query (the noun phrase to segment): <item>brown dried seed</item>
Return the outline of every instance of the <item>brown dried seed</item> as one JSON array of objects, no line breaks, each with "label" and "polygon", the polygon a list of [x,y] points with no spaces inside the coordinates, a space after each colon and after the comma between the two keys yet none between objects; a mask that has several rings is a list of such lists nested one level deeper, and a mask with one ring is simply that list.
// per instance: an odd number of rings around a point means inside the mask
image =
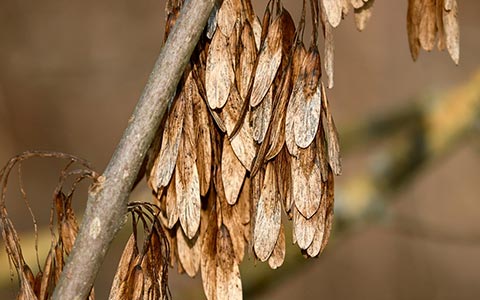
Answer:
[{"label": "brown dried seed", "polygon": [[240,128],[238,132],[235,136],[231,138],[230,142],[233,150],[240,161],[245,168],[250,171],[252,166],[253,161],[256,156],[256,147],[255,142],[253,138],[253,130],[248,121],[251,113],[247,112],[245,119]]},{"label": "brown dried seed", "polygon": [[418,39],[419,31],[420,10],[419,2],[415,0],[409,0],[408,4],[407,19],[407,30],[411,55],[414,62],[418,57],[420,47],[420,43]]},{"label": "brown dried seed", "polygon": [[162,141],[160,153],[155,161],[152,171],[152,176],[153,180],[152,185],[156,192],[161,187],[166,187],[170,181],[174,171],[176,160],[177,162],[178,151],[181,139],[181,135],[183,127],[184,113],[184,102],[183,95],[181,94],[175,99],[166,121]]},{"label": "brown dried seed", "polygon": [[266,261],[270,256],[275,246],[280,229],[281,219],[281,204],[277,195],[277,188],[275,170],[273,166],[273,163],[269,162],[266,167],[265,176],[262,187],[259,200],[256,206],[253,239],[254,250],[257,257],[262,261]]},{"label": "brown dried seed", "polygon": [[228,230],[232,234],[230,235],[232,242],[233,248],[235,256],[235,260],[237,264],[241,263],[243,259],[245,251],[245,245],[244,230],[248,228],[241,223],[242,212],[235,208],[239,205],[234,205],[232,206],[226,203],[225,199],[219,198],[216,203],[220,203],[222,218],[222,223]]},{"label": "brown dried seed", "polygon": [[272,115],[273,96],[274,90],[274,85],[271,85],[269,91],[265,96],[260,104],[252,109],[251,114],[251,121],[253,128],[253,139],[259,144],[263,143],[269,126]]},{"label": "brown dried seed", "polygon": [[226,131],[228,137],[233,137],[234,130],[237,124],[241,119],[242,110],[244,102],[241,97],[235,85],[232,85],[229,96],[227,102],[220,112],[219,115],[225,125]]},{"label": "brown dried seed", "polygon": [[188,239],[180,228],[177,228],[177,232],[176,237],[177,242],[178,256],[179,260],[188,276],[193,277],[197,274],[200,266],[201,250],[201,243],[198,239],[199,235],[199,231],[193,239]]},{"label": "brown dried seed", "polygon": [[217,252],[216,261],[216,299],[220,300],[224,299],[228,300],[233,299],[242,299],[242,287],[239,268],[234,258],[233,246],[231,238],[227,228],[222,225],[219,229],[216,239],[216,248]]},{"label": "brown dried seed", "polygon": [[249,22],[245,22],[242,32],[241,39],[242,46],[240,56],[240,62],[237,69],[238,74],[237,79],[238,90],[239,90],[242,99],[246,99],[248,92],[250,81],[252,79],[253,71],[255,63],[257,56],[257,49],[254,32]]},{"label": "brown dried seed", "polygon": [[201,272],[202,282],[205,294],[207,299],[211,300],[216,299],[216,258],[217,248],[216,244],[217,234],[218,229],[217,224],[217,216],[215,210],[211,210],[206,231],[202,241],[201,252]]},{"label": "brown dried seed", "polygon": [[240,14],[242,5],[240,0],[224,0],[218,12],[217,17],[217,25],[218,27],[226,37],[230,37],[234,29],[235,24],[236,24]]},{"label": "brown dried seed", "polygon": [[200,212],[201,206],[199,181],[197,168],[195,163],[194,150],[189,139],[184,135],[179,151],[177,162],[177,166],[175,170],[175,186],[177,197],[177,206],[180,223],[188,238],[192,239],[195,235],[199,227],[200,219]]},{"label": "brown dried seed", "polygon": [[274,163],[278,186],[279,196],[283,204],[284,209],[286,214],[288,215],[291,209],[293,201],[292,200],[292,188],[291,165],[291,157],[288,152],[285,146],[282,149],[273,161]]},{"label": "brown dried seed", "polygon": [[421,47],[427,51],[431,51],[434,48],[437,29],[436,28],[436,0],[427,0],[422,3],[422,8],[421,19],[419,25],[419,35],[418,37]]},{"label": "brown dried seed", "polygon": [[327,197],[327,190],[322,195],[321,203],[317,213],[318,215],[318,220],[316,224],[317,226],[315,230],[314,238],[312,243],[307,249],[307,253],[310,257],[314,257],[319,256],[322,245],[324,237],[325,229],[325,223],[327,206],[328,202]]},{"label": "brown dried seed", "polygon": [[223,187],[225,192],[225,196],[228,204],[233,205],[237,202],[238,197],[246,174],[246,170],[235,154],[230,143],[226,137],[224,140],[222,154],[221,171]]},{"label": "brown dried seed", "polygon": [[179,213],[177,205],[177,195],[175,187],[176,183],[175,177],[175,173],[169,185],[164,200],[165,198],[165,212],[167,219],[167,223],[165,224],[167,228],[172,229],[175,224],[177,223],[178,219],[178,215]]},{"label": "brown dried seed", "polygon": [[270,146],[266,154],[266,160],[270,160],[277,156],[283,147],[285,143],[285,124],[287,107],[291,92],[292,88],[292,68],[288,67],[282,82],[280,86],[280,94],[278,94],[278,100],[276,100],[276,106],[274,106],[273,113],[272,121],[270,126],[272,127],[270,135]]},{"label": "brown dried seed", "polygon": [[135,238],[132,233],[126,244],[119,262],[116,273],[113,280],[112,286],[110,292],[109,299],[114,300],[112,299],[119,300],[121,299],[125,292],[125,285],[121,284],[126,281],[128,277],[128,273],[132,262],[134,258],[138,253],[138,249],[136,249],[136,243]]},{"label": "brown dried seed", "polygon": [[330,170],[328,178],[327,186],[326,201],[326,208],[325,227],[325,231],[324,236],[322,241],[321,252],[324,250],[328,242],[331,232],[333,224],[334,212],[334,179],[332,171]]},{"label": "brown dried seed", "polygon": [[276,269],[282,265],[284,261],[285,257],[286,248],[285,237],[284,227],[282,223],[280,229],[280,231],[276,244],[272,253],[268,261],[269,266],[273,269]]},{"label": "brown dried seed", "polygon": [[141,266],[137,265],[138,266],[135,266],[132,272],[131,279],[131,286],[130,288],[131,294],[125,298],[128,298],[134,300],[142,300],[144,296],[144,273]]},{"label": "brown dried seed", "polygon": [[324,86],[322,85],[322,118],[323,126],[327,140],[328,148],[329,162],[332,169],[335,175],[340,175],[342,171],[338,135],[333,118],[330,112],[329,105]]},{"label": "brown dried seed", "polygon": [[266,37],[262,45],[258,58],[258,62],[256,68],[250,102],[250,106],[255,107],[260,104],[270,88],[276,75],[282,59],[282,25],[283,19],[281,14],[270,26]]},{"label": "brown dried seed", "polygon": [[208,51],[205,74],[205,85],[208,105],[209,105],[211,109],[215,109],[222,108],[226,103],[234,77],[234,72],[232,64],[233,57],[229,50],[227,37],[220,31],[216,31],[213,38]]},{"label": "brown dried seed", "polygon": [[328,21],[331,26],[336,27],[340,24],[342,17],[342,8],[341,3],[337,0],[322,0],[323,7],[327,17]]},{"label": "brown dried seed", "polygon": [[333,30],[332,26],[327,23],[327,24],[324,25],[324,34],[325,44],[324,48],[325,56],[325,60],[324,65],[327,77],[327,81],[328,83],[327,85],[329,89],[333,88],[334,84],[334,49],[335,51],[333,36]]},{"label": "brown dried seed", "polygon": [[[459,45],[460,35],[459,28],[458,19],[457,15],[458,11],[457,1],[452,1],[451,7],[449,6],[450,10],[443,10],[443,21],[445,33],[445,37],[446,45],[448,51],[453,61],[457,64],[459,63],[460,50]],[[445,7],[447,7],[447,3],[445,3]]]},{"label": "brown dried seed", "polygon": [[315,234],[315,230],[317,226],[318,214],[314,214],[310,219],[306,219],[298,210],[296,207],[292,207],[293,219],[293,233],[294,239],[300,248],[304,250],[308,248],[312,244]]},{"label": "brown dried seed", "polygon": [[436,3],[436,25],[438,32],[438,37],[437,48],[441,51],[443,51],[446,47],[445,35],[445,31],[443,21],[443,17],[444,5],[443,0],[438,0]]},{"label": "brown dried seed", "polygon": [[291,155],[296,156],[298,151],[298,147],[295,142],[294,129],[293,131],[295,117],[299,108],[300,103],[301,103],[299,98],[303,96],[303,82],[300,78],[301,67],[303,66],[303,62],[307,54],[303,42],[296,45],[293,56],[292,67],[292,76],[293,88],[287,107],[285,122],[285,141],[288,150]]},{"label": "brown dried seed", "polygon": [[210,119],[207,107],[198,90],[197,84],[195,83],[192,87],[191,94],[193,106],[193,119],[196,139],[195,140],[196,155],[197,159],[196,162],[199,175],[200,185],[200,192],[203,197],[207,194],[210,184],[211,177],[212,157],[210,126]]},{"label": "brown dried seed", "polygon": [[303,75],[298,78],[303,81],[303,88],[298,92],[299,94],[295,101],[299,101],[297,111],[293,118],[293,129],[296,145],[302,148],[306,148],[313,142],[319,125],[321,108],[321,88],[319,79],[320,77],[320,56],[317,49],[312,48],[304,61],[304,65],[305,63]]}]

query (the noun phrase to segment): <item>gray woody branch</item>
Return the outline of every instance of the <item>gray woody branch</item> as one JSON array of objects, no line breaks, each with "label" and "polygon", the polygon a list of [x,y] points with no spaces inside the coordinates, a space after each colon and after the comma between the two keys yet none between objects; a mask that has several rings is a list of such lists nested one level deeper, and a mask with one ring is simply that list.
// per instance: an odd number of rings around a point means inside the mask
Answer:
[{"label": "gray woody branch", "polygon": [[73,249],[53,295],[53,299],[86,299],[112,240],[124,223],[128,199],[130,192],[151,142],[170,101],[173,97],[178,83],[204,28],[216,0],[191,0],[186,2],[170,35],[161,52],[122,138],[104,173],[90,189],[85,214]]}]

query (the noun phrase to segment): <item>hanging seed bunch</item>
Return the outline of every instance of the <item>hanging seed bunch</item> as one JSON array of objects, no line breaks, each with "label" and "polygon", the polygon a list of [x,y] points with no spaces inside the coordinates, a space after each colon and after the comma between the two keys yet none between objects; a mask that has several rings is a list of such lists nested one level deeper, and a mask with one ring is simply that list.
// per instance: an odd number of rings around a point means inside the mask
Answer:
[{"label": "hanging seed bunch", "polygon": [[[328,86],[333,86],[333,45],[332,28],[338,25],[348,7],[343,1],[304,1],[302,15],[297,28],[288,12],[279,1],[270,1],[261,20],[255,15],[250,0],[225,0],[212,14],[205,32],[185,72],[157,139],[150,150],[149,182],[161,209],[160,217],[171,247],[171,263],[190,276],[201,272],[205,293],[209,299],[240,299],[242,294],[239,266],[247,249],[253,249],[253,254],[262,262],[266,261],[273,269],[281,266],[285,256],[285,226],[282,219],[293,220],[293,238],[306,256],[316,257],[326,247],[333,220],[334,176],[341,173],[338,137],[329,106],[324,83],[321,79],[322,69],[319,47],[323,43]],[[166,37],[176,19],[183,1],[168,1]],[[303,44],[306,19],[311,20],[313,30],[307,47]]]},{"label": "hanging seed bunch", "polygon": [[458,12],[457,0],[408,0],[407,29],[411,54],[414,61],[418,57],[420,48],[429,51],[433,50],[436,43],[439,50],[447,49],[453,61],[458,65],[460,52],[459,45],[460,36],[459,29],[459,25],[457,16]]},{"label": "hanging seed bunch", "polygon": [[[239,266],[248,248],[257,259],[275,269],[282,265],[285,255],[285,221],[292,221],[293,240],[305,256],[314,257],[322,252],[328,241],[333,222],[334,176],[341,173],[338,135],[330,109],[326,89],[333,87],[333,60],[334,54],[333,31],[350,9],[354,11],[357,28],[361,31],[370,17],[374,0],[315,0],[303,1],[302,13],[297,25],[279,0],[270,0],[261,20],[255,15],[250,0],[225,0],[216,6],[179,85],[175,96],[149,153],[148,180],[161,211],[159,216],[171,248],[171,264],[191,276],[201,273],[204,289],[208,299],[240,299],[242,294]],[[183,0],[171,0],[167,2],[166,39],[183,4]],[[306,22],[312,23],[312,32],[305,45],[304,31]],[[442,5],[442,13],[449,14],[455,8]],[[322,66],[326,74],[322,80]]]},{"label": "hanging seed bunch", "polygon": [[[91,169],[88,163],[76,157],[61,153],[37,152],[27,152],[11,159],[0,172],[1,195],[0,204],[0,211],[2,235],[11,268],[16,270],[20,285],[17,299],[31,300],[36,299],[41,300],[50,298],[63,270],[66,258],[71,251],[78,231],[77,219],[72,208],[72,198],[77,185],[85,179],[96,179],[98,175]],[[53,194],[52,207],[49,221],[51,237],[51,244],[47,257],[42,265],[38,256],[37,239],[38,235],[36,218],[31,208],[23,184],[21,163],[33,157],[56,158],[70,160],[62,171],[58,184]],[[35,276],[23,256],[19,237],[12,221],[8,215],[6,204],[7,185],[10,173],[15,166],[18,166],[19,184],[19,189],[23,199],[31,215],[35,231],[35,249],[37,256],[37,266],[39,270]],[[63,193],[62,188],[68,178],[74,180],[69,193]],[[77,169],[68,169],[76,162],[82,166]],[[94,299],[93,287],[87,299]]]},{"label": "hanging seed bunch", "polygon": [[[160,222],[158,218],[158,208],[150,203],[139,203],[135,202],[128,205],[128,209],[132,217],[133,232],[130,237],[125,247],[118,266],[113,282],[109,298],[110,300],[131,299],[171,299],[170,294],[167,286],[169,254],[169,246]],[[140,231],[145,234],[142,249],[138,247],[139,240],[137,226],[142,225]]]}]

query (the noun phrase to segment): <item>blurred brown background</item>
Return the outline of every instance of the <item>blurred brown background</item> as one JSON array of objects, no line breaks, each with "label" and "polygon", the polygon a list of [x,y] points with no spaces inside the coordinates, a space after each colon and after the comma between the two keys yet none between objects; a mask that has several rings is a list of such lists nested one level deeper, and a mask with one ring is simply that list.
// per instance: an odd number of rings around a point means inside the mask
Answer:
[{"label": "blurred brown background", "polygon": [[[0,5],[0,161],[2,165],[12,156],[26,150],[37,149],[63,151],[78,155],[91,161],[98,171],[103,170],[112,154],[161,48],[163,33],[163,1],[146,0],[132,1],[57,1],[1,0]],[[480,147],[478,132],[465,138],[448,153],[429,163],[406,185],[386,199],[390,204],[374,222],[366,221],[344,234],[338,233],[322,256],[293,269],[281,278],[272,277],[273,285],[248,298],[271,299],[480,299]],[[335,88],[329,92],[337,125],[341,129],[403,108],[420,101],[418,96],[427,93],[440,94],[453,87],[467,81],[480,66],[480,2],[473,0],[460,1],[461,51],[460,65],[456,67],[445,52],[421,53],[419,61],[412,62],[407,44],[406,21],[407,0],[397,1],[376,1],[373,16],[364,32],[356,32],[351,13],[336,30]],[[40,223],[46,225],[48,214],[47,208],[58,175],[55,163],[35,160],[25,165],[26,187]],[[336,180],[339,191],[350,180],[370,169],[380,168],[382,157],[380,145],[373,144],[366,147],[359,147],[344,157],[344,174]],[[174,299],[204,299],[200,281],[177,275],[173,269],[170,274],[170,286]],[[105,299],[126,234],[122,234],[115,242],[97,281],[98,299]],[[27,232],[33,228],[20,198],[12,197],[8,204],[19,231]],[[8,281],[8,267],[3,246],[0,250],[0,299],[14,299],[15,286]],[[297,21],[301,7],[301,1],[283,1]],[[262,15],[266,1],[253,1],[258,15]],[[146,200],[150,194],[141,188],[133,197]],[[84,206],[85,187],[77,198],[77,208]],[[399,230],[406,223],[409,231]],[[255,268],[266,271],[258,262]],[[277,270],[267,274],[275,276]]]}]

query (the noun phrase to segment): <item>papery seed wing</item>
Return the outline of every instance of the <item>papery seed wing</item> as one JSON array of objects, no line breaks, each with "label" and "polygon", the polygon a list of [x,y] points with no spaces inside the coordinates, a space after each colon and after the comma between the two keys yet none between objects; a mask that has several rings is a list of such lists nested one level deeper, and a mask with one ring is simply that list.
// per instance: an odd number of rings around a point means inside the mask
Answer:
[{"label": "papery seed wing", "polygon": [[272,84],[269,91],[265,96],[262,102],[251,110],[251,121],[253,128],[253,139],[259,144],[263,143],[269,126],[272,114],[273,96],[274,87]]},{"label": "papery seed wing", "polygon": [[436,35],[437,31],[436,24],[436,0],[427,0],[422,2],[422,8],[421,19],[419,25],[419,36],[418,36],[420,44],[425,51],[430,51],[434,48]]},{"label": "papery seed wing", "polygon": [[322,108],[323,128],[324,128],[328,146],[329,162],[335,175],[340,175],[342,171],[340,154],[340,150],[337,130],[332,116],[330,112],[328,100],[325,91],[323,84],[322,85]]},{"label": "papery seed wing", "polygon": [[342,17],[342,7],[339,1],[337,0],[322,0],[323,7],[325,11],[328,21],[331,26],[336,27],[340,24]]},{"label": "papery seed wing", "polygon": [[275,246],[279,233],[281,221],[281,204],[277,196],[277,191],[275,170],[272,163],[268,163],[266,168],[264,181],[262,187],[260,197],[256,207],[253,240],[254,250],[257,257],[262,261],[266,261],[270,256]]},{"label": "papery seed wing", "polygon": [[211,211],[208,222],[208,226],[202,241],[201,252],[201,272],[202,282],[205,294],[208,300],[212,300],[216,299],[216,283],[217,279],[216,272],[217,237],[218,228],[217,225],[217,216],[214,209]]},{"label": "papery seed wing", "polygon": [[323,191],[321,203],[317,213],[318,215],[318,220],[316,226],[314,237],[312,244],[307,248],[307,254],[311,257],[315,257],[319,255],[322,246],[325,230],[325,224],[327,205],[328,205],[327,200],[327,191]]},{"label": "papery seed wing", "polygon": [[177,161],[177,166],[175,170],[175,186],[177,198],[177,206],[180,223],[188,238],[193,238],[198,230],[200,221],[200,211],[201,207],[200,196],[200,190],[198,173],[195,161],[194,150],[190,141],[186,136],[183,136]]},{"label": "papery seed wing", "polygon": [[246,174],[246,170],[235,154],[230,143],[227,138],[224,138],[223,148],[222,155],[222,159],[221,172],[223,185],[227,202],[231,205],[234,205],[237,201],[244,179]]},{"label": "papery seed wing", "polygon": [[197,273],[199,269],[200,265],[201,251],[201,242],[198,240],[199,234],[197,231],[197,235],[191,240],[187,238],[180,227],[178,227],[176,236],[178,255],[179,260],[183,267],[185,271],[190,277],[194,277]]},{"label": "papery seed wing", "polygon": [[298,210],[295,206],[295,208],[292,207],[293,219],[293,233],[296,241],[299,247],[304,250],[308,248],[312,244],[315,234],[316,227],[318,216],[316,213],[310,219],[306,219]]},{"label": "papery seed wing", "polygon": [[322,241],[321,252],[324,250],[328,242],[331,232],[333,224],[334,212],[334,179],[333,174],[330,169],[327,185],[326,196],[326,200],[325,231],[324,236]]},{"label": "papery seed wing", "polygon": [[268,261],[269,266],[273,269],[276,269],[282,265],[284,261],[285,257],[286,248],[285,237],[284,227],[282,223],[281,225],[279,235],[273,251]]},{"label": "papery seed wing", "polygon": [[240,62],[237,69],[238,74],[237,81],[238,89],[242,98],[246,100],[247,96],[250,82],[252,79],[253,72],[257,55],[257,49],[254,32],[249,22],[245,22],[244,26],[242,31],[241,40],[242,47],[240,55]]},{"label": "papery seed wing", "polygon": [[236,23],[239,18],[239,14],[241,11],[241,4],[240,0],[224,0],[218,12],[217,17],[217,25],[226,37],[230,37],[234,29]]},{"label": "papery seed wing", "polygon": [[266,154],[266,160],[270,160],[277,156],[283,147],[285,143],[285,123],[286,117],[287,107],[291,92],[292,88],[292,69],[290,66],[287,70],[280,87],[280,93],[278,97],[277,105],[273,108],[273,115],[271,125],[272,129],[270,135],[270,146]]},{"label": "papery seed wing", "polygon": [[298,97],[296,101],[300,101],[297,111],[294,117],[294,123],[293,128],[296,146],[303,148],[306,148],[311,145],[316,135],[320,120],[321,112],[321,86],[319,83],[314,94],[308,95],[304,93],[303,97]]},{"label": "papery seed wing", "polygon": [[231,140],[231,145],[233,150],[238,158],[246,169],[250,171],[254,159],[256,155],[256,147],[255,142],[253,138],[253,129],[247,121],[250,117],[250,113],[248,111],[245,119],[240,128],[238,132]]},{"label": "papery seed wing", "polygon": [[220,300],[223,299],[227,300],[238,299],[242,299],[242,287],[239,268],[235,260],[232,241],[229,231],[225,226],[221,226],[216,237],[216,248],[217,252],[216,263],[216,299]]},{"label": "papery seed wing", "polygon": [[232,55],[229,50],[227,38],[221,31],[216,31],[209,48],[206,65],[205,78],[205,85],[208,105],[213,109],[222,108],[226,103],[234,77],[234,72],[232,64]]},{"label": "papery seed wing", "polygon": [[262,45],[259,55],[255,73],[250,102],[251,107],[255,107],[260,104],[270,88],[276,75],[282,59],[282,34],[281,29],[282,23],[282,18],[280,15],[270,26],[265,40]]},{"label": "papery seed wing", "polygon": [[[458,15],[458,11],[457,0],[452,1],[451,10],[443,10],[443,21],[445,33],[445,37],[446,45],[448,51],[453,61],[457,64],[459,63],[460,51],[459,45],[460,37],[459,27],[457,13]],[[444,4],[447,5],[447,3]]]},{"label": "papery seed wing", "polygon": [[167,186],[172,176],[177,159],[183,126],[184,114],[184,101],[183,96],[178,96],[173,103],[165,124],[165,128],[162,140],[162,144],[160,152],[154,164],[152,171],[153,180],[152,184],[156,192],[158,188]]},{"label": "papery seed wing", "polygon": [[193,121],[195,125],[196,147],[197,167],[199,175],[200,187],[200,192],[202,196],[205,196],[209,190],[211,178],[212,158],[211,133],[210,134],[211,123],[206,105],[201,97],[198,93],[193,93]]}]

